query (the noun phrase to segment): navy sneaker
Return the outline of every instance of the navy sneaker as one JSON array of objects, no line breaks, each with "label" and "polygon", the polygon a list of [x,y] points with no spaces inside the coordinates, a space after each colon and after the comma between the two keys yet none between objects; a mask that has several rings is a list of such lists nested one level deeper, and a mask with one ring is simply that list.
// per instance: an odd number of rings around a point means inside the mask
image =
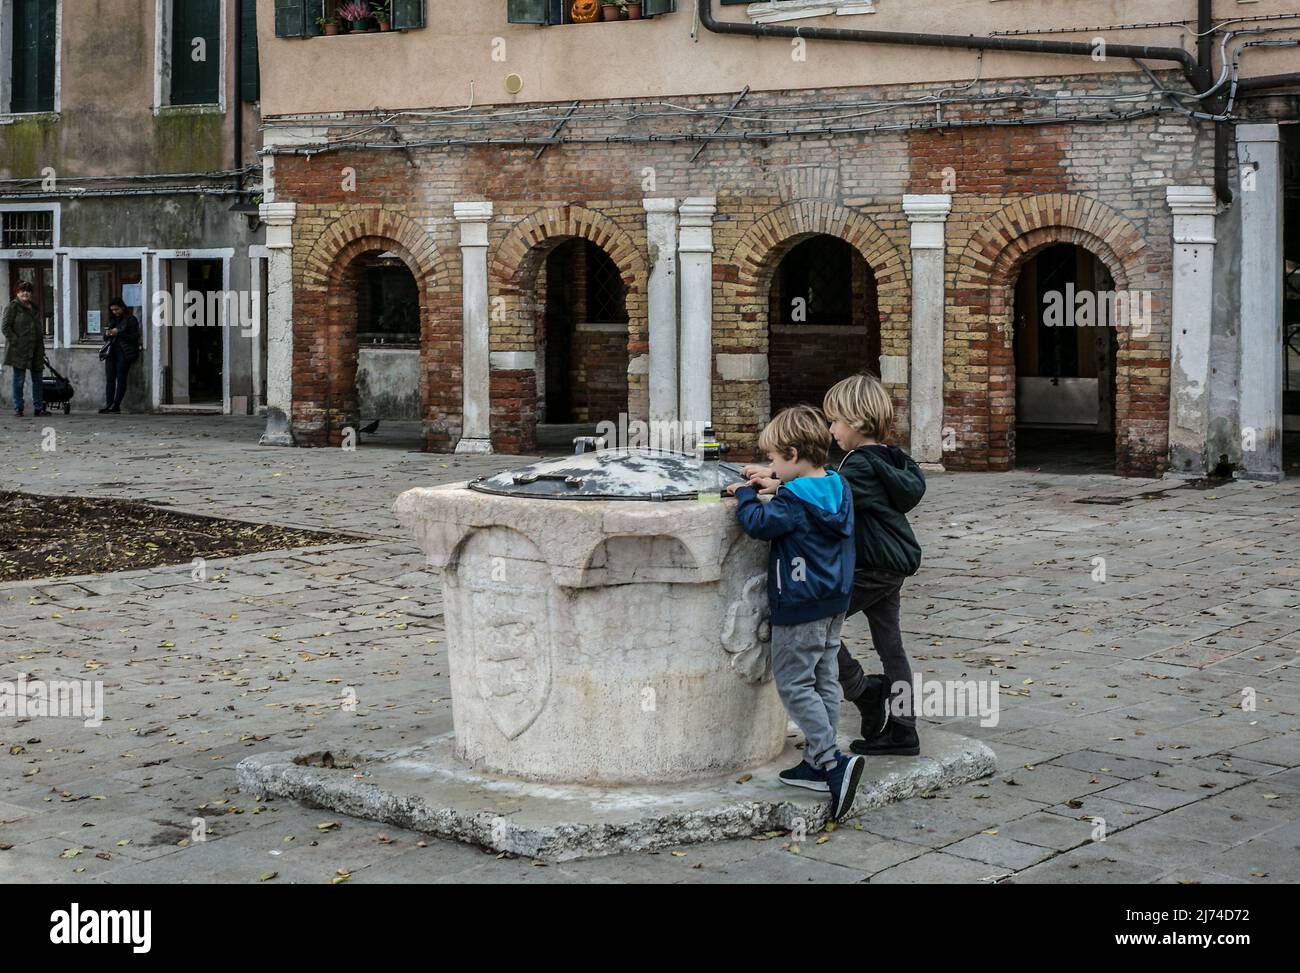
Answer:
[{"label": "navy sneaker", "polygon": [[789,785],[827,793],[829,788],[826,771],[814,767],[801,759],[798,765],[779,773],[779,778],[781,782]]},{"label": "navy sneaker", "polygon": [[860,756],[847,757],[837,751],[835,766],[825,772],[830,794],[830,805],[829,820],[837,821],[851,809],[864,768],[864,759]]}]

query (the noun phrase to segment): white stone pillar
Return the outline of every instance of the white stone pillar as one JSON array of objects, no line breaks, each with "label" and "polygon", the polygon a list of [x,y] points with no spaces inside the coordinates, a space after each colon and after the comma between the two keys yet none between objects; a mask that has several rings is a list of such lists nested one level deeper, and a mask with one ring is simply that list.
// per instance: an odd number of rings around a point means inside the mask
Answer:
[{"label": "white stone pillar", "polygon": [[454,217],[460,223],[462,263],[463,349],[463,411],[462,434],[455,448],[456,453],[487,454],[492,452],[490,433],[490,377],[488,271],[487,267],[488,225],[494,209],[490,201],[454,203]]},{"label": "white stone pillar", "polygon": [[716,209],[716,197],[689,197],[680,206],[680,239],[679,246],[681,305],[679,419],[684,423],[711,422],[712,332],[712,293],[713,259],[712,222]]},{"label": "white stone pillar", "polygon": [[1282,398],[1282,332],[1283,202],[1280,166],[1280,136],[1277,124],[1249,124],[1236,127],[1238,159],[1242,171],[1239,196],[1241,211],[1240,336],[1240,422],[1242,429],[1242,478],[1279,480],[1283,477],[1282,456],[1283,403]]},{"label": "white stone pillar", "polygon": [[1170,475],[1196,478],[1206,476],[1209,427],[1209,402],[1216,202],[1213,186],[1166,187],[1166,198],[1174,217],[1173,238],[1172,340],[1171,345],[1169,439]]},{"label": "white stone pillar", "polygon": [[904,195],[902,205],[911,225],[912,286],[911,370],[909,392],[911,453],[917,462],[931,469],[942,469],[943,458],[945,279],[945,229],[952,202],[950,194]]},{"label": "white stone pillar", "polygon": [[672,422],[678,416],[678,342],[677,201],[672,198],[647,198],[642,201],[646,212],[647,238],[650,267],[647,292],[648,308],[648,367],[649,416],[650,422]]},{"label": "white stone pillar", "polygon": [[267,384],[266,425],[260,445],[294,446],[291,424],[293,389],[293,310],[292,231],[296,213],[296,204],[291,202],[261,203],[260,216],[266,227],[266,245],[268,253],[268,290],[266,316],[267,338]]}]

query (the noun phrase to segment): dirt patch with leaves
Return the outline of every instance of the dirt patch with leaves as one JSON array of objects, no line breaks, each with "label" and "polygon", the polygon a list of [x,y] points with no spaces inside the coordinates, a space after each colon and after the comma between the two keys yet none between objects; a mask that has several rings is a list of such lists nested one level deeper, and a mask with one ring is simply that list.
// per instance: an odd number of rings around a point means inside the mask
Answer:
[{"label": "dirt patch with leaves", "polygon": [[0,490],[0,582],[109,573],[188,563],[195,558],[213,559],[294,548],[353,542],[350,536],[175,513],[132,501],[94,498],[41,496]]}]

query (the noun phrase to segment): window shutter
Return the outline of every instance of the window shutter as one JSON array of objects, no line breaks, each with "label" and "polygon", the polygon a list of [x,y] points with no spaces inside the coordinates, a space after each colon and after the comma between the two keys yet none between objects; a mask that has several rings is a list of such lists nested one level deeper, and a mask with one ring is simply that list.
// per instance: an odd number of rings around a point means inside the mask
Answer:
[{"label": "window shutter", "polygon": [[241,73],[242,89],[240,94],[242,101],[255,102],[260,99],[260,77],[258,49],[256,0],[243,0],[241,30]]},{"label": "window shutter", "polygon": [[425,0],[391,0],[392,27],[396,30],[420,28],[425,27]]},{"label": "window shutter", "polygon": [[56,0],[15,0],[13,12],[14,18],[12,40],[12,112],[46,112],[54,110],[56,19]]},{"label": "window shutter", "polygon": [[548,0],[507,0],[507,19],[509,23],[532,24],[546,24],[550,22],[548,16]]},{"label": "window shutter", "polygon": [[676,11],[676,0],[643,0],[643,16],[648,17]]},{"label": "window shutter", "polygon": [[[222,52],[221,47],[220,0],[172,0],[172,25],[171,104],[216,104],[220,99],[220,72]],[[194,40],[201,37],[205,40],[204,60],[194,61]]]},{"label": "window shutter", "polygon": [[307,17],[307,5],[305,0],[275,0],[275,31],[277,37],[299,37],[306,36],[308,24]]}]

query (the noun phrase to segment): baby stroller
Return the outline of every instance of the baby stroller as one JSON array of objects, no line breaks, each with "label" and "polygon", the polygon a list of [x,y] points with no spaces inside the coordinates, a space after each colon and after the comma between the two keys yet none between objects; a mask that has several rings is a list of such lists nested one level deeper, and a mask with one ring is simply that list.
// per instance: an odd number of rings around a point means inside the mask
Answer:
[{"label": "baby stroller", "polygon": [[71,409],[71,400],[74,396],[75,390],[68,380],[55,369],[47,356],[44,363],[46,372],[42,378],[42,393],[45,406],[48,408],[52,405],[62,405],[64,414],[69,416]]}]

